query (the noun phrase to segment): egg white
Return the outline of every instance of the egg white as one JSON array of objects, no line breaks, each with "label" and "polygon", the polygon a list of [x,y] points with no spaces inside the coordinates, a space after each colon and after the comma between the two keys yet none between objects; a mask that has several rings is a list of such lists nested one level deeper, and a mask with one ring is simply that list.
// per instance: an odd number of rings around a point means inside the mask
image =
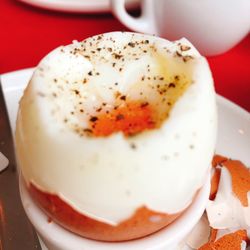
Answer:
[{"label": "egg white", "polygon": [[[81,213],[100,221],[115,225],[132,216],[135,210],[143,206],[155,211],[172,214],[182,211],[191,203],[197,190],[203,185],[215,148],[217,123],[215,95],[211,73],[205,58],[185,39],[173,42],[147,35],[122,32],[113,32],[91,38],[55,49],[40,62],[20,102],[16,132],[16,149],[18,161],[27,184],[31,182],[43,191],[57,195]],[[138,98],[138,91],[131,91],[134,85],[140,83],[141,75],[159,73],[163,69],[168,79],[177,74],[188,77],[191,84],[173,106],[168,117],[158,129],[148,130],[131,137],[126,137],[121,133],[115,133],[107,137],[91,137],[79,134],[75,128],[87,126],[87,117],[104,101],[110,105],[114,102],[114,90],[129,95],[133,100]],[[130,48],[126,48],[125,60],[118,60],[105,49],[96,52],[89,58],[84,52],[99,48],[111,48],[116,51],[123,50],[128,43],[142,40],[150,42],[142,45],[146,48],[153,44],[155,50],[149,49],[150,53],[139,53],[137,60],[129,57]],[[78,113],[76,107],[80,100],[71,92],[76,88],[81,94],[81,104],[84,108],[84,114]],[[151,80],[143,88],[146,99],[154,98],[147,87]],[[180,51],[181,44],[191,48],[186,51]],[[147,65],[151,65],[151,72],[147,72]],[[161,60],[156,60],[157,55],[161,55]],[[84,84],[84,78],[88,78],[88,83]],[[192,58],[186,61],[182,58]],[[116,87],[115,82],[119,83]]]}]

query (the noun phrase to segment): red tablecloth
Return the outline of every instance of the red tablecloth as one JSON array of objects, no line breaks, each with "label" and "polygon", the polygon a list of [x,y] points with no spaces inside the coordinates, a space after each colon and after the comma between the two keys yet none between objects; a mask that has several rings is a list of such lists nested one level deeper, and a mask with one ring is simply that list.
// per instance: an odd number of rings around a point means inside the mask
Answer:
[{"label": "red tablecloth", "polygon": [[[0,0],[0,15],[1,35],[0,58],[0,73],[11,71],[28,67],[35,66],[41,58],[54,48],[62,44],[69,44],[73,39],[81,40],[87,37],[100,33],[118,30],[125,30],[127,29],[110,14],[94,15],[57,13],[30,7],[15,0]],[[228,52],[219,56],[208,58],[214,78],[217,92],[222,95],[233,101],[244,108],[250,111],[250,34],[237,46]]]}]

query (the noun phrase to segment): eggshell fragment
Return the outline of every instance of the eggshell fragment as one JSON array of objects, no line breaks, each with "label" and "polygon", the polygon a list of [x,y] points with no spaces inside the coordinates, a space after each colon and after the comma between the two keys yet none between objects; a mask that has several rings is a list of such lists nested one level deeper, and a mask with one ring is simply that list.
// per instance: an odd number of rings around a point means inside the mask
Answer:
[{"label": "eggshell fragment", "polygon": [[212,166],[215,168],[218,164],[219,165],[224,162],[228,160],[229,159],[225,157],[220,155],[215,155],[213,158],[212,162]]},{"label": "eggshell fragment", "polygon": [[[199,250],[242,250],[242,242],[248,240],[246,230],[239,230],[235,232],[234,233],[228,234],[215,241],[210,241],[198,249]],[[212,235],[212,239],[214,240],[214,235]],[[213,231],[214,233],[217,231]]]},{"label": "eggshell fragment", "polygon": [[211,187],[209,199],[212,200],[214,200],[216,196],[218,189],[219,184],[221,175],[221,169],[217,168],[215,168],[214,171],[211,181]]},{"label": "eggshell fragment", "polygon": [[[204,225],[204,215],[196,227],[187,238],[186,244],[193,249],[206,250],[245,250],[250,241],[250,180],[250,174],[249,169],[241,162],[236,160],[232,160],[220,155],[215,155],[212,162],[213,172],[211,182],[210,200],[207,207],[207,212],[209,221]],[[200,242],[208,242],[202,246],[196,244],[202,232],[210,232],[211,235],[203,234],[203,238],[198,241]],[[200,227],[200,231],[196,229],[202,224],[203,228]],[[209,227],[209,222],[211,227]]]},{"label": "eggshell fragment", "polygon": [[214,173],[212,177],[211,183],[211,187],[210,198],[212,201],[214,199],[218,190],[218,186],[220,181],[220,172],[222,167],[226,167],[230,173],[232,180],[232,186],[234,194],[236,195],[241,202],[243,206],[248,206],[247,194],[250,190],[250,169],[245,166],[241,161],[236,160],[232,160],[220,155],[215,155],[212,162],[212,165],[214,169]]},{"label": "eggshell fragment", "polygon": [[250,192],[250,169],[245,166],[242,162],[235,160],[228,160],[224,162],[223,161],[223,166],[227,168],[230,173],[232,180],[232,186],[234,194],[235,194],[242,204],[242,205],[246,207],[250,205],[249,203],[248,205],[247,193]]}]

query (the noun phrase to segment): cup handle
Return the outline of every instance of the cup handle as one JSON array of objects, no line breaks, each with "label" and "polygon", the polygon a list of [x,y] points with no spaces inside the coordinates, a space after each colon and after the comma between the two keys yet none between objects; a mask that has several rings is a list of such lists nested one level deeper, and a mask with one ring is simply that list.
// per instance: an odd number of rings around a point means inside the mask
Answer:
[{"label": "cup handle", "polygon": [[156,30],[155,31],[152,15],[152,9],[151,7],[152,1],[148,0],[144,0],[142,6],[142,14],[139,18],[135,18],[128,14],[125,7],[125,0],[111,0],[111,7],[114,14],[122,23],[130,29],[139,32],[146,33],[155,34]]}]

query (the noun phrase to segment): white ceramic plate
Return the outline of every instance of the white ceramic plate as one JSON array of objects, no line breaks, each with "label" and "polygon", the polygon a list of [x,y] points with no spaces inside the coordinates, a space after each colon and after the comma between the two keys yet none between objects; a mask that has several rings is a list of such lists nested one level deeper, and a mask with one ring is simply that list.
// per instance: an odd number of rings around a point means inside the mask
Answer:
[{"label": "white ceramic plate", "polygon": [[[248,166],[250,166],[250,114],[235,104],[220,96],[217,96],[218,114],[219,121],[218,138],[216,152],[234,159],[238,159],[245,163]],[[32,74],[34,69],[30,68],[32,69],[27,69],[13,72],[2,75],[1,78],[4,95],[5,100],[10,121],[11,125],[12,132],[14,132],[15,126],[15,122],[18,108],[18,104],[19,100],[22,95],[23,91],[29,80]],[[44,250],[47,249],[43,247]]]},{"label": "white ceramic plate", "polygon": [[[110,0],[20,0],[18,1],[24,2],[33,6],[58,11],[68,12],[83,13],[94,13],[107,12],[111,11],[110,2]],[[134,8],[138,6],[139,0],[127,0],[127,7],[130,8]]]}]

